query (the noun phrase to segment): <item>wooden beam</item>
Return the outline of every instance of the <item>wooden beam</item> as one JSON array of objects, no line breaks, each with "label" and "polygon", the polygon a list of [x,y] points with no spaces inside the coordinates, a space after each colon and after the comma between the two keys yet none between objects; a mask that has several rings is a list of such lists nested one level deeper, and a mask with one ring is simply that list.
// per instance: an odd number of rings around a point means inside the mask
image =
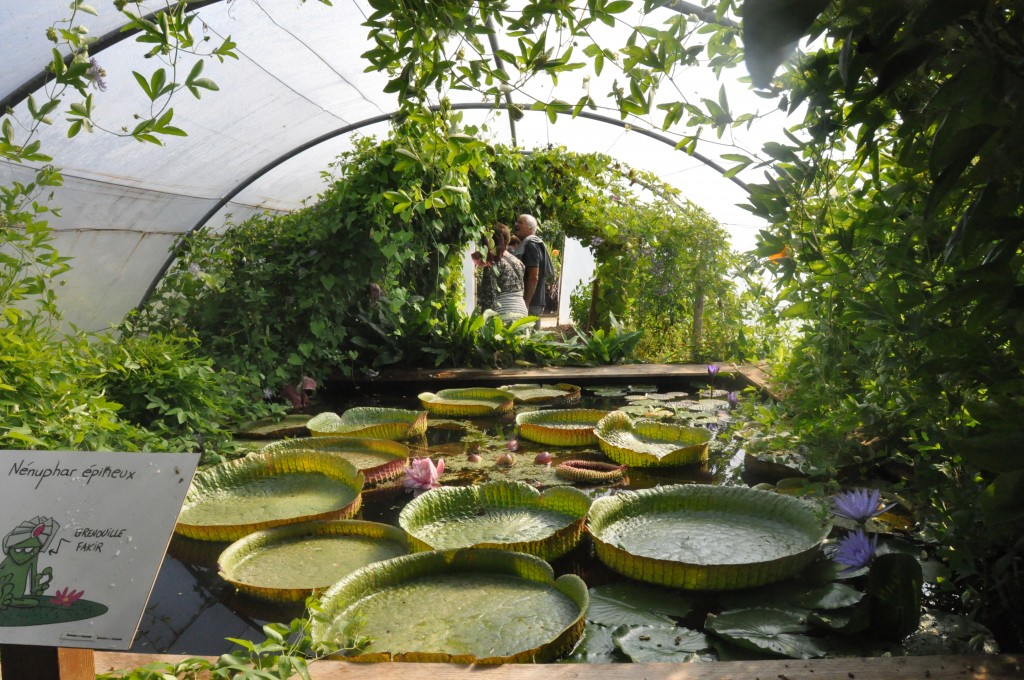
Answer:
[{"label": "wooden beam", "polygon": [[[473,666],[446,664],[402,663],[361,664],[324,660],[311,663],[310,672],[312,680],[604,680],[613,675],[618,680],[969,680],[1020,680],[1024,675],[1024,655],[961,655],[955,656],[884,657],[799,660],[746,661],[673,664],[514,664],[499,666]],[[97,652],[95,669],[97,673],[136,668],[151,661],[175,662],[188,657]]]}]

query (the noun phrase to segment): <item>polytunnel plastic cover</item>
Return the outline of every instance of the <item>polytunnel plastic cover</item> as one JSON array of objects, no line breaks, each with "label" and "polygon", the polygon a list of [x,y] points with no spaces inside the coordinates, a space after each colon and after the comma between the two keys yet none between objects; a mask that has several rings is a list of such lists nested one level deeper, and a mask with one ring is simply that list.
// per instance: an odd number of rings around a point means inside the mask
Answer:
[{"label": "polytunnel plastic cover", "polygon": [[[78,18],[99,41],[89,54],[105,72],[106,90],[94,92],[95,118],[104,131],[68,137],[69,122],[60,114],[41,130],[42,149],[62,172],[65,181],[45,201],[61,213],[49,218],[58,252],[74,259],[58,295],[65,322],[88,332],[115,326],[142,298],[169,261],[171,249],[181,235],[204,224],[216,228],[260,212],[294,210],[323,189],[321,170],[351,143],[345,131],[381,135],[386,132],[386,117],[397,108],[396,96],[383,92],[386,75],[366,71],[367,62],[359,56],[372,47],[363,24],[373,11],[365,0],[335,0],[332,7],[312,0],[225,0],[190,3],[198,27],[214,46],[229,36],[237,45],[238,59],[206,60],[203,76],[215,82],[220,90],[174,98],[174,125],[188,132],[186,137],[165,137],[163,146],[141,143],[119,132],[134,125],[133,112],[148,111],[148,102],[131,73],[150,73],[157,66],[133,38],[112,39],[125,18],[109,4],[96,4],[99,15]],[[0,95],[20,120],[28,120],[26,98],[52,58],[53,44],[45,39],[46,29],[70,14],[65,0],[1,0],[0,29],[6,37],[0,48]],[[667,174],[694,169],[708,171],[700,163],[664,144],[635,135],[630,144],[618,144],[626,130],[576,118],[553,126],[538,112],[517,123],[519,146],[559,143],[580,152],[604,151],[638,167]],[[474,110],[465,115],[474,122],[490,121],[488,128],[496,141],[512,142],[506,115]],[[0,161],[0,185],[32,181],[37,166]],[[712,169],[713,186],[735,204],[743,197]],[[454,104],[480,104],[480,94],[454,90],[444,93]],[[559,79],[572,91],[562,99],[577,99],[583,76]],[[554,89],[548,80],[531,85],[540,99],[550,98]],[[36,87],[34,96],[40,101],[46,94]],[[192,68],[187,59],[178,71]]]}]

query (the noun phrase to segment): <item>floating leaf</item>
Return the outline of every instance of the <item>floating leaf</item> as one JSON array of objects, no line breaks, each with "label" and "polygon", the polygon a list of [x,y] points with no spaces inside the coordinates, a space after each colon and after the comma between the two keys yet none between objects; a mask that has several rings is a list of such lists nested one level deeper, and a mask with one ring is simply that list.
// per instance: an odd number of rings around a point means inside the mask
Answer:
[{"label": "floating leaf", "polygon": [[570,663],[616,663],[620,661],[615,643],[612,637],[612,629],[602,625],[588,622],[584,629],[583,637],[571,655],[563,661]]},{"label": "floating leaf", "polygon": [[821,658],[829,652],[828,646],[821,640],[805,635],[809,630],[805,617],[801,614],[791,610],[764,608],[751,608],[724,612],[719,615],[709,615],[705,626],[707,630],[739,646],[754,650],[759,650],[790,658]]},{"label": "floating leaf", "polygon": [[621,625],[654,625],[675,624],[673,617],[682,618],[690,612],[693,606],[690,600],[679,593],[644,584],[627,582],[596,587],[590,590],[590,606],[587,613],[587,619],[592,622],[613,627]]},{"label": "floating leaf", "polygon": [[612,632],[612,638],[620,650],[636,663],[676,663],[698,660],[696,653],[709,647],[707,637],[702,633],[677,626],[621,626]]}]

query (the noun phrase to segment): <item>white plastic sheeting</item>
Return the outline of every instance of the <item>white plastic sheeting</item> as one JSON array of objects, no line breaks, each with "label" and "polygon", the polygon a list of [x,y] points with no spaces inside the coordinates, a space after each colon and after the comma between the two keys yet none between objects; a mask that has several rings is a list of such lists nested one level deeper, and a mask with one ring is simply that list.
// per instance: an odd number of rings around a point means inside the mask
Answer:
[{"label": "white plastic sheeting", "polygon": [[[166,138],[163,148],[116,135],[125,126],[134,127],[132,114],[149,106],[131,72],[150,73],[157,64],[143,57],[145,49],[129,38],[91,54],[106,72],[107,91],[94,93],[98,124],[112,131],[67,137],[68,124],[60,114],[41,132],[42,148],[62,171],[65,181],[46,202],[62,212],[51,220],[58,251],[73,258],[73,267],[58,295],[66,322],[84,330],[99,330],[117,323],[137,304],[168,261],[170,248],[182,234],[205,222],[215,228],[265,210],[284,211],[298,208],[322,189],[321,171],[351,142],[337,136],[295,155],[295,150],[343,128],[394,111],[395,96],[383,93],[384,75],[366,72],[360,54],[371,47],[362,24],[372,12],[366,0],[334,0],[333,8],[310,0],[225,0],[199,6],[196,28],[210,36],[213,46],[229,35],[238,46],[239,60],[208,60],[203,73],[221,88],[197,100],[186,94],[174,99],[174,124],[189,136]],[[568,120],[552,126],[541,113],[530,114],[518,124],[518,142],[526,148],[549,143],[564,144],[572,150],[605,152],[670,179],[685,169],[684,193],[701,205],[711,192],[730,193],[729,204],[743,199],[734,186],[680,151],[618,128],[589,121]],[[0,97],[6,97],[41,72],[52,57],[45,28],[67,15],[68,0],[0,0],[0,64]],[[110,3],[94,3],[101,16],[80,17],[93,36],[105,35],[123,22]],[[468,112],[467,119],[489,122],[490,133],[499,141],[510,142],[507,116],[490,112]],[[0,162],[0,185],[31,179],[33,169]],[[574,102],[582,90],[582,76],[563,76],[560,81],[567,90],[561,98]],[[453,103],[481,101],[474,93],[448,92]],[[537,85],[540,99],[553,96],[549,80]],[[359,132],[382,135],[386,129],[382,123]],[[15,114],[27,119],[25,102],[14,105]]]}]

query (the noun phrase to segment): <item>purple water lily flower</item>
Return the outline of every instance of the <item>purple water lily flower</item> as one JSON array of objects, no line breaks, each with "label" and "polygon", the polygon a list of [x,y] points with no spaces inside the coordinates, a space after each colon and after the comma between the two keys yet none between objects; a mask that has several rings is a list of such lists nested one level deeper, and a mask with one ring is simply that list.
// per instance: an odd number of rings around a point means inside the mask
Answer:
[{"label": "purple water lily flower", "polygon": [[865,487],[844,492],[833,498],[833,512],[837,515],[862,523],[871,518],[876,517],[893,508],[897,504],[882,505],[879,492],[876,488],[869,491]]},{"label": "purple water lily flower", "polygon": [[406,477],[404,483],[405,488],[417,490],[427,490],[440,487],[439,478],[444,473],[444,460],[440,458],[436,465],[428,458],[415,458],[411,463],[410,467],[406,469]]},{"label": "purple water lily flower", "polygon": [[727,395],[727,400],[729,404],[730,408],[735,408],[738,404],[738,394],[734,391],[730,391]]},{"label": "purple water lily flower", "polygon": [[719,373],[720,367],[713,364],[708,364],[707,369],[708,375],[713,378]]},{"label": "purple water lily flower", "polygon": [[839,564],[846,565],[846,568],[839,573],[844,574],[860,569],[869,565],[876,551],[878,536],[874,535],[869,539],[863,530],[858,528],[857,530],[848,534],[839,544],[833,560]]}]

